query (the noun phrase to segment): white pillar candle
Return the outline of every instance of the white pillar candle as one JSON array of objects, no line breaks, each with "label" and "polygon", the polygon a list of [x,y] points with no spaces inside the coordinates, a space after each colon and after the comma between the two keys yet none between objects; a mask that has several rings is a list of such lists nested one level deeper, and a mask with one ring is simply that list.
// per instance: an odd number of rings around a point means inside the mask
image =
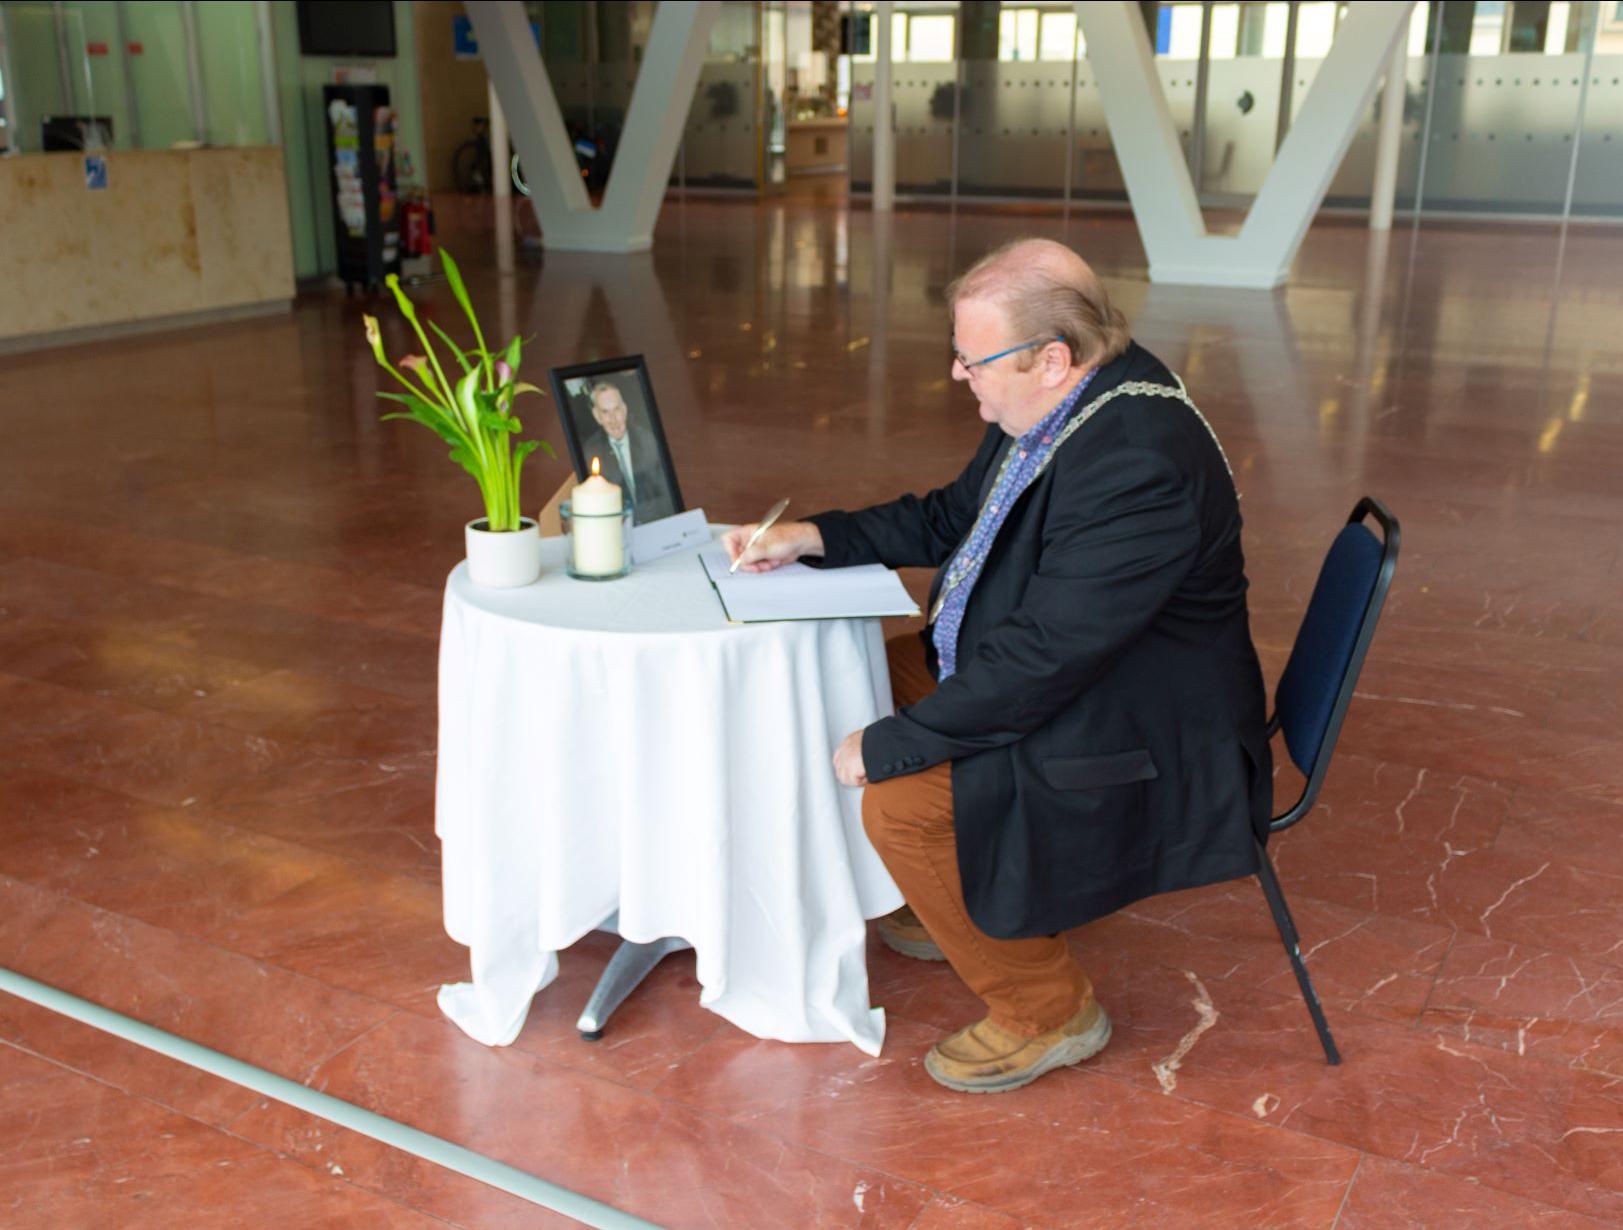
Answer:
[{"label": "white pillar candle", "polygon": [[623,501],[622,488],[601,476],[599,459],[593,458],[592,476],[572,489],[570,507],[574,570],[578,574],[595,576],[618,573],[624,568]]}]

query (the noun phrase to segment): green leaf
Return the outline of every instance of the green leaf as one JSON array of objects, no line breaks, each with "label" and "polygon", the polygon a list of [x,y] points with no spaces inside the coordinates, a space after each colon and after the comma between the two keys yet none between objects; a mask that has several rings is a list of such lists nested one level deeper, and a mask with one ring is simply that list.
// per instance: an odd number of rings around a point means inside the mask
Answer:
[{"label": "green leaf", "polygon": [[512,484],[513,490],[516,494],[520,489],[520,474],[523,462],[537,448],[542,446],[543,442],[531,441],[518,442],[515,447],[511,465]]},{"label": "green leaf", "polygon": [[547,396],[547,394],[545,390],[533,384],[524,382],[517,382],[512,387],[512,391],[515,397],[526,392],[531,392]]},{"label": "green leaf", "polygon": [[455,297],[467,316],[473,329],[480,354],[486,353],[485,344],[480,327],[458,267],[448,251],[442,247],[440,252],[448,283]]},{"label": "green leaf", "polygon": [[521,346],[521,339],[516,335],[508,345],[503,355],[503,359],[515,375],[520,367]]},{"label": "green leaf", "polygon": [[445,417],[448,413],[445,407],[414,394],[406,394],[380,391],[375,395],[380,398],[398,402],[409,406],[418,407]]},{"label": "green leaf", "polygon": [[440,418],[429,417],[419,412],[402,412],[390,412],[379,417],[384,421],[399,419],[414,421],[420,423],[432,431],[448,444],[459,447],[465,443],[465,436],[457,429]]},{"label": "green leaf", "polygon": [[522,430],[518,418],[483,409],[479,413],[479,423],[480,427],[492,432],[501,433],[515,433]]},{"label": "green leaf", "polygon": [[441,406],[414,395],[380,392],[376,396],[406,405],[413,413],[405,417],[414,417],[428,425],[441,435],[453,440],[465,438],[466,433],[454,415]]},{"label": "green leaf", "polygon": [[476,458],[462,445],[450,449],[449,458],[463,468],[483,486],[484,476]]},{"label": "green leaf", "polygon": [[430,328],[451,351],[464,373],[470,370],[473,366],[459,346],[434,322],[431,320],[427,322]]}]

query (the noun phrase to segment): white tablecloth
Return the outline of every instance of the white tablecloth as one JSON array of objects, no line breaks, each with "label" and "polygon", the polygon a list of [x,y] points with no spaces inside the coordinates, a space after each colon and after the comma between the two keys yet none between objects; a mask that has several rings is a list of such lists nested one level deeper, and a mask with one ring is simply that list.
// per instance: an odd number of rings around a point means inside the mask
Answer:
[{"label": "white tablecloth", "polygon": [[489,1045],[507,1045],[518,1035],[532,996],[558,974],[558,953],[618,911],[619,934],[637,942],[678,935],[695,946],[702,1004],[755,1036],[792,1041],[850,1041],[876,1055],[883,1039],[884,1012],[869,1005],[864,921],[900,906],[901,897],[860,828],[860,792],[837,785],[830,756],[843,736],[892,711],[884,648],[877,619],[730,626],[693,550],[652,562],[613,582],[574,581],[562,573],[562,540],[548,540],[542,580],[519,590],[482,590],[459,565],[448,580],[442,629],[436,830],[443,847],[445,929],[471,952],[472,982],[441,987],[438,1004],[467,1034]]}]

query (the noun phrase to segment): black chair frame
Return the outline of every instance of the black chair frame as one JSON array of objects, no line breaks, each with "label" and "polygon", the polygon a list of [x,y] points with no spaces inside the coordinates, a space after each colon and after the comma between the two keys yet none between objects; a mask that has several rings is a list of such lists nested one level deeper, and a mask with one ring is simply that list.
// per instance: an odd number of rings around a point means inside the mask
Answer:
[{"label": "black chair frame", "polygon": [[[1364,497],[1354,508],[1346,524],[1359,524],[1372,516],[1382,532],[1382,554],[1378,571],[1322,737],[1314,753],[1302,794],[1292,806],[1270,821],[1270,832],[1282,832],[1301,821],[1317,801],[1332,755],[1396,568],[1401,526],[1386,507],[1373,497]],[[1340,1064],[1341,1059],[1301,954],[1299,937],[1274,868],[1262,842],[1258,840],[1259,879],[1297,981],[1330,1065]],[[1270,739],[1282,728],[1277,706],[1266,727]]]}]

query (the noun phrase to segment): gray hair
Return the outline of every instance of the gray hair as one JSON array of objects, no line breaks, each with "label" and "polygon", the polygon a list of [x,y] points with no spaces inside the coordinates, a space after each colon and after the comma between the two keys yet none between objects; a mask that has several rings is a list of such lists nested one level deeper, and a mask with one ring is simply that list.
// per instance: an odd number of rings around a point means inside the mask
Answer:
[{"label": "gray hair", "polygon": [[[949,285],[945,295],[950,319],[961,299],[980,299],[1003,307],[1016,336],[1027,339],[1058,339],[1067,346],[1073,365],[1099,366],[1123,353],[1131,339],[1126,316],[1113,304],[1102,283],[1078,256],[1052,241],[1019,239],[1004,244],[983,256]],[[1033,351],[1019,356],[1022,369],[1029,368],[1037,356]],[[1023,248],[1034,250],[1030,260],[1019,250]]]}]

